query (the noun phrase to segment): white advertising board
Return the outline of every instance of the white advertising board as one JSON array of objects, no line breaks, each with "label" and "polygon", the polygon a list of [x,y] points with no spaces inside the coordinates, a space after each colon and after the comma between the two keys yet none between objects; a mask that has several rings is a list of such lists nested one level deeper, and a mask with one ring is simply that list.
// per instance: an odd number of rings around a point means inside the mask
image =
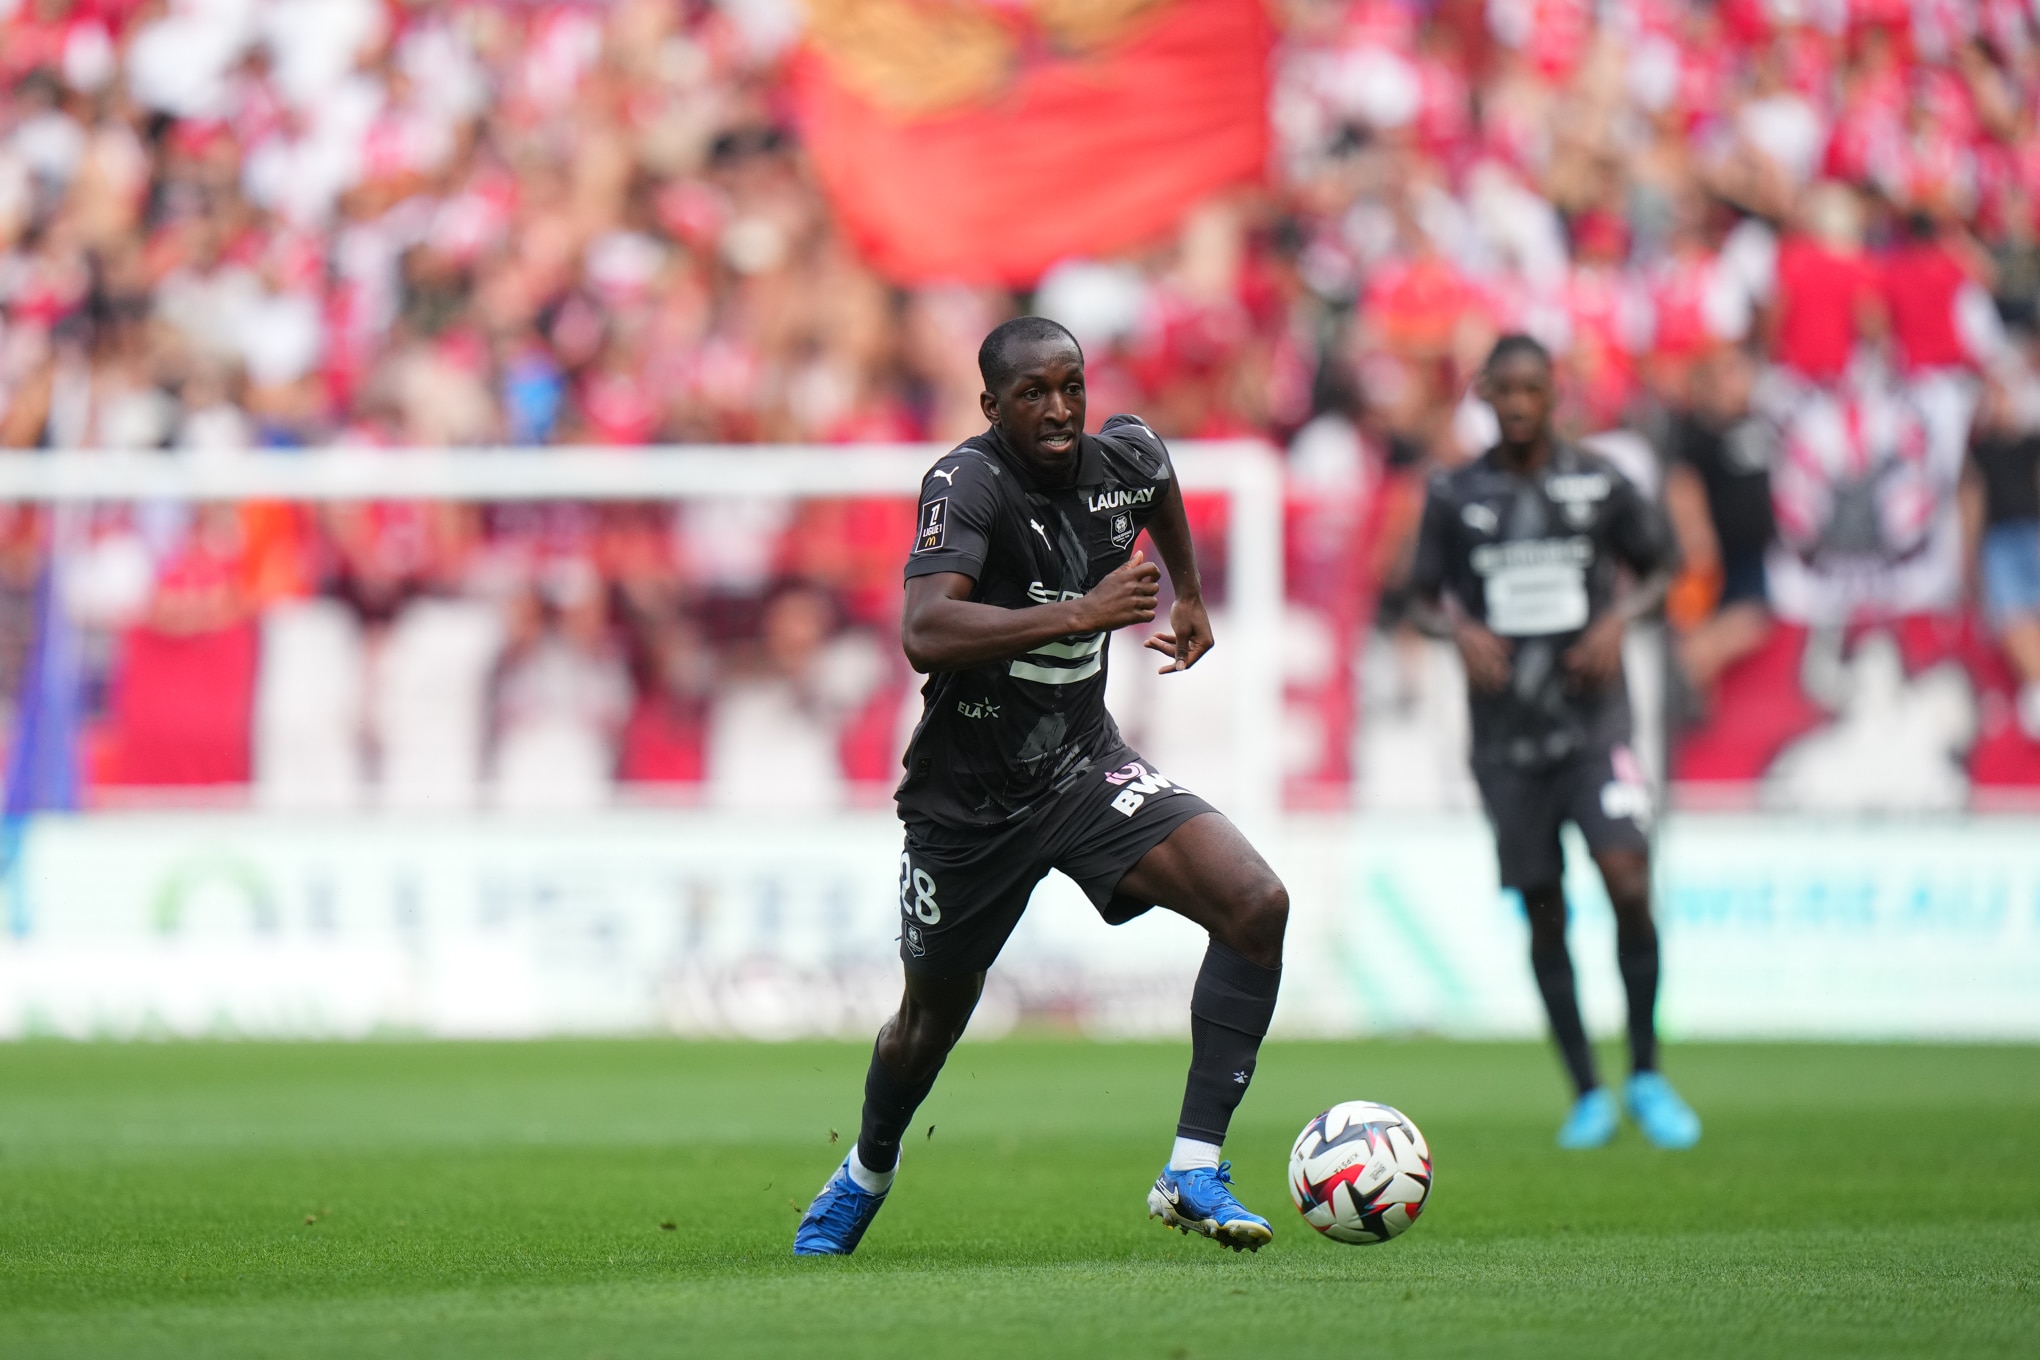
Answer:
[{"label": "white advertising board", "polygon": [[[480,1036],[652,1032],[768,1038],[867,1034],[897,999],[898,827],[881,813],[786,821],[632,810],[576,819],[316,819],[210,813],[105,814],[32,823],[6,885],[8,930],[0,939],[0,1035]],[[2030,819],[1894,822],[1683,816],[1662,837],[1659,878],[1666,969],[1661,1019],[1671,1035],[2040,1039],[2040,824]],[[1528,1036],[1542,1032],[1520,912],[1496,887],[1487,830],[1476,817],[1289,817],[1267,846],[1294,899],[1279,1030],[1296,1035],[1402,1032]],[[1072,884],[1051,875],[995,973],[976,1030],[995,1034],[1022,1020],[1069,1024],[1099,1035],[1181,1033],[1203,939],[1187,922],[1159,912],[1114,930],[1101,925]],[[1622,1022],[1610,917],[1587,860],[1573,848],[1574,948],[1589,1024],[1610,1033]]]}]

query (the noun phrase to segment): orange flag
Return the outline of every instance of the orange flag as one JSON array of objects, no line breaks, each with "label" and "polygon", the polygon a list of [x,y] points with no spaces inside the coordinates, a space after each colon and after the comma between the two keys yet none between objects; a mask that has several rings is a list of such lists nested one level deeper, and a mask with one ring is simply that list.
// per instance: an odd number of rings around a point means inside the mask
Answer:
[{"label": "orange flag", "polygon": [[996,282],[1027,287],[1060,258],[1109,254],[1169,231],[1187,207],[1217,189],[1263,178],[1267,154],[1269,64],[1274,32],[1260,0],[1037,0],[999,7],[967,0],[809,0],[809,31],[793,72],[801,134],[839,220],[875,267],[897,282]]}]

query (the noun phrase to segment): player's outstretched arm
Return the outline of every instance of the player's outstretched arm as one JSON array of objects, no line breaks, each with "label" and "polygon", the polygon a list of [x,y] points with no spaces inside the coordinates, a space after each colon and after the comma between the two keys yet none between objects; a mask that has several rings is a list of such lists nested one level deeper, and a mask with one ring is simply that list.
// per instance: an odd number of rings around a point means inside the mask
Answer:
[{"label": "player's outstretched arm", "polygon": [[1147,530],[1168,570],[1174,596],[1168,628],[1152,635],[1144,645],[1171,658],[1171,663],[1160,668],[1162,674],[1189,669],[1216,644],[1201,593],[1201,582],[1179,484],[1172,478]]},{"label": "player's outstretched arm", "polygon": [[1106,631],[1154,620],[1158,602],[1160,569],[1137,551],[1129,562],[1112,572],[1081,598],[1014,610],[969,600],[975,581],[961,573],[933,573],[908,580],[902,619],[902,645],[914,670],[924,673],[958,670],[1016,658],[1042,645],[1066,637]]}]

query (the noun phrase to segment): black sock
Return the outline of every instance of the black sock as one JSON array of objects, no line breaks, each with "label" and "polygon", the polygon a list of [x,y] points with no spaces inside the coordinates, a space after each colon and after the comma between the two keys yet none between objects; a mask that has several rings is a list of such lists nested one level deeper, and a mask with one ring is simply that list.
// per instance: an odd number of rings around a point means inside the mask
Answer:
[{"label": "black sock", "polygon": [[898,1164],[901,1141],[917,1110],[931,1090],[940,1071],[940,1064],[919,1083],[908,1083],[895,1074],[881,1059],[875,1044],[867,1075],[857,1150],[858,1161],[873,1172],[890,1171]]},{"label": "black sock", "polygon": [[1654,1013],[1660,970],[1658,936],[1653,923],[1646,914],[1619,913],[1617,917],[1617,959],[1627,998],[1629,1043],[1632,1071],[1655,1071],[1657,1058]]},{"label": "black sock", "polygon": [[1210,942],[1195,985],[1191,1007],[1193,1050],[1177,1135],[1222,1145],[1233,1113],[1244,1096],[1256,1065],[1258,1050],[1271,1021],[1281,978],[1281,968],[1263,968],[1214,939]]},{"label": "black sock", "polygon": [[1550,1023],[1553,1039],[1578,1092],[1582,1095],[1598,1085],[1592,1054],[1586,1037],[1577,1002],[1575,978],[1565,939],[1565,905],[1562,897],[1555,895],[1533,902],[1525,895],[1531,922],[1531,965]]}]

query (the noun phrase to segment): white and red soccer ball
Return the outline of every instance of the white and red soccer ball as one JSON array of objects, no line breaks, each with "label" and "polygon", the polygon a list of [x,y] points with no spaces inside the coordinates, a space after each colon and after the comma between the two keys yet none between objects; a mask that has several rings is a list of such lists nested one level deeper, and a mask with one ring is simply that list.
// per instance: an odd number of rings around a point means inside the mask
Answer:
[{"label": "white and red soccer ball", "polygon": [[1432,1185],[1432,1163],[1426,1140],[1415,1124],[1395,1108],[1374,1102],[1356,1101],[1338,1104],[1307,1122],[1290,1153],[1288,1181],[1292,1197],[1303,1218],[1325,1236],[1343,1244],[1381,1243],[1402,1234],[1421,1213]]}]

